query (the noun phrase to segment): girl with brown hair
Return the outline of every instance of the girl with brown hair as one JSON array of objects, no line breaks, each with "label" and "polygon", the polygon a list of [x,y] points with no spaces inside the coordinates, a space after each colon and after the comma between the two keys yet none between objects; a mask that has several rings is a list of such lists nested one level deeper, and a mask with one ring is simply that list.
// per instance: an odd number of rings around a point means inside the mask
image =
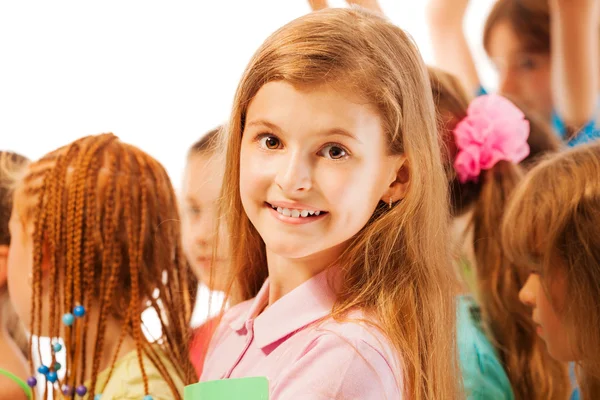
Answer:
[{"label": "girl with brown hair", "polygon": [[[596,125],[600,67],[599,1],[593,0],[497,0],[486,22],[483,38],[485,50],[499,72],[499,93],[513,99],[553,125],[560,137],[572,146],[600,139],[600,129]],[[457,76],[471,93],[484,93],[476,68],[463,32],[463,23],[469,0],[431,0],[429,4],[430,31],[437,64]]]},{"label": "girl with brown hair", "polygon": [[22,322],[16,313],[10,301],[7,284],[7,263],[11,236],[9,230],[9,222],[13,204],[13,188],[19,175],[26,167],[28,160],[24,157],[15,153],[3,151],[0,154],[0,352],[2,356],[0,360],[0,400],[13,400],[30,399],[32,395],[31,390],[26,384],[27,372],[27,364],[26,357],[29,353],[27,336]]},{"label": "girl with brown hair", "polygon": [[357,9],[328,9],[303,16],[274,32],[255,53],[239,84],[226,137],[226,166],[222,215],[226,217],[233,245],[233,270],[243,301],[226,312],[211,344],[201,380],[266,376],[269,382],[269,399],[459,399],[455,340],[455,281],[450,272],[447,233],[447,186],[440,155],[433,104],[425,66],[412,40],[400,29],[379,16]]},{"label": "girl with brown hair", "polygon": [[[438,112],[440,134],[447,150],[445,157],[450,195],[456,269],[464,285],[458,298],[458,347],[467,399],[540,399],[566,399],[569,385],[565,367],[551,359],[545,350],[543,342],[537,337],[527,309],[519,302],[518,292],[525,279],[507,258],[501,248],[499,227],[507,200],[522,176],[522,171],[518,164],[530,157],[539,159],[540,153],[553,151],[552,146],[538,146],[533,156],[526,141],[532,124],[521,111],[507,100],[498,96],[482,96],[470,102],[458,79],[440,70],[431,67],[429,71],[434,99]],[[544,133],[540,131],[537,136],[543,139]]]},{"label": "girl with brown hair", "polygon": [[[112,133],[82,138],[49,154],[30,165],[23,179],[17,186],[10,228],[12,239],[8,263],[8,283],[16,310],[22,319],[28,322],[31,335],[50,337],[52,345],[42,350],[52,354],[52,363],[36,367],[30,362],[31,372],[38,371],[27,380],[30,386],[40,388],[45,399],[49,395],[88,399],[182,399],[183,385],[194,381],[195,375],[188,356],[189,326],[197,281],[187,264],[181,248],[179,220],[175,196],[166,171],[157,161],[135,147],[120,142]],[[144,335],[142,313],[146,309],[154,310],[161,327],[160,336],[151,340]],[[56,364],[56,354],[66,352],[66,365]]]},{"label": "girl with brown hair", "polygon": [[537,333],[546,343],[549,353],[556,359],[563,362],[575,361],[578,367],[577,376],[582,400],[600,399],[600,309],[598,300],[600,296],[600,144],[579,147],[552,157],[536,166],[527,176],[515,191],[508,205],[502,225],[502,241],[506,252],[513,263],[521,268],[527,279],[519,294],[522,302],[533,310],[533,319],[537,328]]}]

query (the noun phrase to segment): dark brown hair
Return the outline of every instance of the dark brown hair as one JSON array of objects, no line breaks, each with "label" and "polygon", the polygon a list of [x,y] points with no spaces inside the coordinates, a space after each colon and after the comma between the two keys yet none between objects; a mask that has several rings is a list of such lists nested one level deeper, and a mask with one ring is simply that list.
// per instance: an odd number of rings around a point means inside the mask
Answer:
[{"label": "dark brown hair", "polygon": [[[81,383],[87,368],[91,368],[91,386],[87,389],[91,399],[100,389],[96,387],[100,360],[103,353],[107,320],[109,316],[122,323],[122,330],[111,368],[112,372],[121,343],[127,335],[134,339],[145,391],[148,395],[148,379],[142,361],[143,356],[150,360],[170,387],[175,399],[181,399],[173,379],[178,377],[185,383],[194,382],[196,377],[188,356],[189,324],[197,286],[196,278],[188,267],[181,249],[179,219],[175,195],[166,171],[157,161],[134,146],[122,143],[112,133],[82,138],[49,154],[31,165],[17,192],[16,210],[24,226],[33,226],[33,289],[30,333],[39,336],[42,331],[42,280],[48,279],[50,312],[47,318],[50,337],[61,336],[61,316],[79,304],[89,309],[91,304],[100,308],[98,320],[90,321],[89,313],[70,327],[64,327],[67,358],[65,382],[73,387]],[[162,337],[153,345],[143,336],[141,314],[143,303],[156,311],[162,330]],[[93,360],[85,360],[85,350],[87,340],[94,340],[95,346]],[[178,376],[171,376],[155,345],[159,346]]]},{"label": "dark brown hair", "polygon": [[209,131],[191,146],[188,152],[188,158],[197,155],[213,154],[218,150],[219,144],[219,134],[223,128],[222,126],[219,126]]},{"label": "dark brown hair", "polygon": [[485,49],[489,52],[490,39],[493,29],[501,22],[508,22],[521,42],[523,50],[533,53],[550,54],[550,16],[548,4],[548,0],[497,0],[488,16],[484,27],[483,42]]},{"label": "dark brown hair", "polygon": [[472,210],[473,214],[470,224],[473,230],[473,246],[476,264],[477,299],[481,308],[484,324],[499,355],[512,386],[516,399],[566,399],[568,383],[564,367],[553,360],[546,352],[544,343],[536,334],[529,310],[519,301],[518,294],[527,277],[508,260],[502,248],[499,228],[508,199],[522,177],[521,167],[502,160],[489,170],[482,171],[478,182],[460,183],[453,168],[456,149],[452,132],[458,123],[466,116],[469,99],[457,79],[450,74],[434,68],[428,68],[436,104],[440,118],[439,128],[442,139],[447,145],[446,168],[449,180],[452,214],[457,216]]},{"label": "dark brown hair", "polygon": [[[532,270],[538,271],[541,282],[562,323],[568,327],[570,342],[578,359],[578,382],[581,388],[582,400],[600,399],[600,309],[599,305],[600,293],[600,142],[579,147],[556,155],[541,163],[533,169],[515,192],[507,209],[502,228],[502,239],[507,253],[514,262],[528,272]],[[551,295],[552,281],[557,279],[558,271],[564,279],[565,304],[559,305]]]}]

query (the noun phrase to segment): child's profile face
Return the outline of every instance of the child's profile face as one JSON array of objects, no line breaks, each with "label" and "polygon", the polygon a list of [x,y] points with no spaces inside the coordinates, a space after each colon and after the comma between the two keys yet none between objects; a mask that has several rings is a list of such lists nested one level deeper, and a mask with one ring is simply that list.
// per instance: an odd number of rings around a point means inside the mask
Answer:
[{"label": "child's profile face", "polygon": [[[537,334],[545,341],[549,354],[557,360],[565,362],[574,361],[576,357],[569,342],[569,336],[567,328],[562,321],[556,309],[564,306],[566,293],[565,292],[565,282],[564,277],[557,276],[553,281],[549,292],[542,284],[539,273],[531,273],[519,294],[520,300],[525,304],[533,308],[533,313],[532,317],[534,322],[537,326]],[[552,302],[549,296],[552,296]]]},{"label": "child's profile face", "polygon": [[490,34],[489,43],[489,55],[498,72],[499,84],[499,92],[517,101],[528,109],[532,110],[549,119],[553,109],[552,102],[550,62],[550,56],[546,54],[531,53],[522,48],[522,43],[508,21],[496,23]]},{"label": "child's profile face", "polygon": [[267,252],[288,259],[309,259],[315,255],[322,259],[335,259],[347,242],[367,224],[380,200],[388,201],[386,194],[396,178],[398,159],[403,156],[390,156],[379,113],[363,100],[327,85],[297,88],[283,81],[275,81],[266,84],[258,91],[248,108],[241,146],[240,163],[240,193],[244,210],[266,244]]},{"label": "child's profile face", "polygon": [[[214,290],[224,291],[228,282],[229,264],[229,246],[223,222],[218,224],[220,234],[217,235],[218,204],[223,180],[224,166],[216,157],[209,154],[191,155],[185,170],[182,194],[182,225],[183,247],[187,258],[197,277]],[[218,246],[218,253],[213,261],[212,257],[215,243],[217,236],[219,241]]]}]

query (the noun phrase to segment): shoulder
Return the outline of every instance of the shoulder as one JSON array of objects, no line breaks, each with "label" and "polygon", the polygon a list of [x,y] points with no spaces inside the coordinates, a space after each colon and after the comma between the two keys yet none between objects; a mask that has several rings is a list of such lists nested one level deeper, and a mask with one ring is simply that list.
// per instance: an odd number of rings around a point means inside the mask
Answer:
[{"label": "shoulder", "polygon": [[[102,394],[103,399],[139,400],[145,396],[144,386],[144,382],[137,357],[133,351],[134,356],[128,355],[119,364],[112,373],[112,377],[106,386]],[[170,400],[174,398],[172,390],[169,384],[154,365],[148,358],[144,357],[144,368],[148,382],[149,393],[156,400]],[[183,398],[183,391],[184,385],[181,379],[177,375],[172,365],[162,357],[161,358],[177,390]]]},{"label": "shoulder", "polygon": [[458,302],[457,319],[458,345],[460,364],[465,389],[469,399],[491,398],[508,400],[514,398],[509,380],[494,347],[484,331],[479,320],[479,308],[470,297],[459,297]]},{"label": "shoulder", "polygon": [[0,400],[27,400],[28,397],[24,390],[14,381],[6,376],[0,375],[0,388],[3,388],[0,392]]},{"label": "shoulder", "polygon": [[[280,400],[300,398],[309,394],[311,399],[354,398],[367,399],[402,399],[402,372],[399,367],[398,358],[394,353],[387,339],[367,322],[350,319],[343,321],[327,320],[315,327],[304,349],[274,383],[274,397]],[[364,317],[359,313],[350,317]]]}]

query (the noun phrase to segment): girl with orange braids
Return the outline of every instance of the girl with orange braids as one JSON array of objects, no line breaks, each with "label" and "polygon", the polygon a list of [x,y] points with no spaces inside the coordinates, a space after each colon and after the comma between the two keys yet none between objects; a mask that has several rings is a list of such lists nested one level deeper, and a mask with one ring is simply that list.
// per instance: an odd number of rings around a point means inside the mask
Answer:
[{"label": "girl with orange braids", "polygon": [[326,9],[294,20],[270,36],[254,55],[239,84],[226,137],[226,166],[222,211],[231,233],[233,272],[243,302],[228,310],[214,336],[200,381],[260,376],[268,379],[270,400],[323,399],[459,399],[458,367],[455,355],[455,281],[451,275],[447,230],[447,185],[441,158],[427,71],[416,47],[404,31],[375,14],[357,9]]},{"label": "girl with orange braids", "polygon": [[[17,312],[29,325],[30,334],[50,337],[53,360],[49,365],[30,366],[33,373],[27,384],[42,390],[45,399],[51,393],[62,398],[103,399],[181,399],[184,384],[193,381],[195,375],[188,356],[189,326],[196,285],[196,280],[186,263],[180,244],[180,230],[176,199],[166,172],[158,162],[135,147],[122,143],[112,133],[83,138],[53,152],[30,165],[24,178],[17,187],[10,227],[12,239],[8,265],[9,286]],[[146,309],[154,310],[160,323],[160,337],[149,339],[144,335],[141,314]],[[55,363],[58,352],[66,352],[66,366]]]},{"label": "girl with orange braids", "polygon": [[[468,399],[523,399],[566,399],[570,386],[564,365],[553,360],[548,354],[543,343],[535,334],[535,330],[527,309],[519,302],[518,292],[525,278],[507,258],[501,247],[499,227],[507,199],[521,178],[522,172],[518,165],[530,157],[533,164],[544,153],[555,151],[552,133],[534,121],[527,121],[523,113],[505,98],[498,96],[482,96],[470,102],[455,76],[430,67],[429,71],[434,98],[439,114],[439,130],[448,150],[445,157],[450,191],[454,249],[456,269],[464,285],[458,300],[458,344],[463,380]],[[535,131],[535,147],[531,149],[527,142],[530,130]]]},{"label": "girl with orange braids", "polygon": [[563,362],[575,361],[576,365],[580,396],[575,392],[573,399],[591,400],[600,398],[600,165],[600,143],[580,147],[547,159],[533,169],[515,191],[508,205],[502,225],[502,243],[510,259],[524,270],[526,281],[520,292],[520,299],[531,310],[537,333],[545,341],[548,351],[554,358]]},{"label": "girl with orange braids", "polygon": [[26,385],[27,371],[27,363],[24,355],[29,354],[27,337],[23,324],[15,312],[10,300],[7,285],[7,260],[11,238],[8,227],[13,203],[12,189],[19,174],[25,168],[27,161],[26,157],[10,152],[0,152],[0,352],[1,356],[0,363],[0,400],[18,400],[31,398],[31,389]]}]

